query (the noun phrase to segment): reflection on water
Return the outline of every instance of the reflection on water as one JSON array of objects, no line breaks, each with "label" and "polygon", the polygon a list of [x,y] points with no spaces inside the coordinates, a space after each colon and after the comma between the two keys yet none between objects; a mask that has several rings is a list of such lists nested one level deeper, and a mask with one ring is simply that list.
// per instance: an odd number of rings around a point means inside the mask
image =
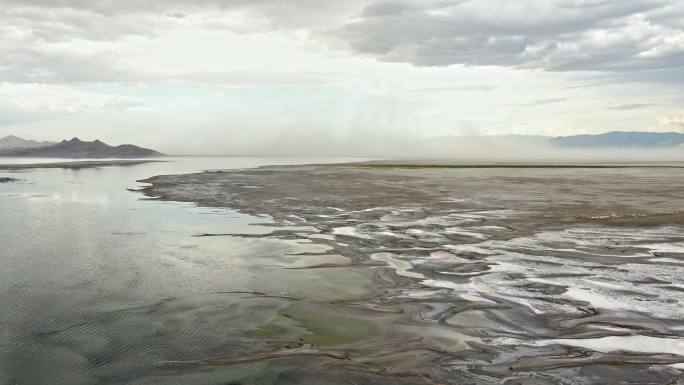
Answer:
[{"label": "reflection on water", "polygon": [[[347,161],[342,159],[173,158],[166,162],[132,166],[74,170],[38,169],[21,172],[0,172],[0,177],[16,177],[20,182],[0,184],[0,379],[0,384],[189,383],[212,383],[225,377],[226,368],[200,373],[196,370],[175,374],[173,382],[155,370],[161,363],[176,360],[194,360],[248,349],[255,342],[245,336],[256,320],[267,319],[274,309],[288,305],[281,300],[265,298],[259,301],[245,301],[225,293],[237,291],[272,292],[313,298],[326,289],[326,272],[317,273],[290,271],[285,278],[280,267],[293,264],[288,254],[312,250],[310,245],[274,239],[222,237],[192,237],[204,233],[264,233],[273,229],[252,223],[269,224],[269,219],[250,216],[227,210],[199,208],[186,204],[141,200],[141,195],[125,189],[140,187],[136,180],[156,175],[195,172],[207,169],[243,168],[269,164],[288,164]],[[258,365],[251,365],[240,370],[258,370]],[[4,159],[0,163],[15,163],[19,161]]]}]

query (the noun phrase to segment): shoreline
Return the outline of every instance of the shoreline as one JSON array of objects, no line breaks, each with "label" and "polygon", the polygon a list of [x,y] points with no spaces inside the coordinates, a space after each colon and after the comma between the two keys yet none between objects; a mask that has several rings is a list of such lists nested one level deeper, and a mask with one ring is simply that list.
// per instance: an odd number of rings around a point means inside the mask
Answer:
[{"label": "shoreline", "polygon": [[[522,168],[512,175],[506,167],[368,167],[364,164],[265,166],[260,168],[153,177],[139,182],[150,184],[138,190],[149,199],[189,202],[202,206],[228,208],[252,215],[268,215],[280,229],[276,232],[249,237],[304,242],[327,248],[326,255],[339,255],[350,259],[349,266],[320,264],[302,268],[307,271],[360,269],[377,272],[368,283],[371,297],[315,301],[296,299],[294,303],[308,312],[280,311],[274,320],[261,326],[271,338],[293,334],[292,322],[310,333],[307,341],[329,341],[332,337],[316,314],[333,314],[323,322],[357,325],[380,322],[377,327],[363,326],[364,330],[384,330],[375,338],[365,337],[347,346],[302,346],[316,362],[340,355],[345,360],[326,363],[324,372],[356,369],[366,373],[401,373],[423,383],[485,383],[524,378],[530,381],[538,374],[559,380],[581,369],[588,377],[614,380],[639,378],[643,365],[659,365],[656,373],[664,379],[673,378],[677,370],[665,364],[683,362],[684,357],[667,357],[636,351],[628,352],[634,365],[623,366],[624,356],[590,349],[601,338],[614,338],[617,353],[630,344],[623,331],[680,340],[684,335],[677,331],[679,286],[669,274],[684,254],[667,246],[684,242],[681,231],[684,182],[680,168],[661,168],[657,175],[642,167],[620,168]],[[275,353],[258,351],[249,358],[269,360],[302,353],[282,345]],[[610,300],[601,280],[621,285],[617,299]],[[235,356],[209,362],[231,365],[241,360]],[[614,378],[614,366],[622,368],[621,378]],[[344,286],[336,274],[329,284]],[[544,340],[575,341],[574,346]],[[445,364],[444,360],[462,362],[461,366]],[[362,310],[358,318],[344,316]],[[397,312],[402,316],[380,318]],[[617,245],[603,240],[618,239]],[[626,266],[642,266],[633,271]],[[649,186],[660,186],[655,193]]]}]

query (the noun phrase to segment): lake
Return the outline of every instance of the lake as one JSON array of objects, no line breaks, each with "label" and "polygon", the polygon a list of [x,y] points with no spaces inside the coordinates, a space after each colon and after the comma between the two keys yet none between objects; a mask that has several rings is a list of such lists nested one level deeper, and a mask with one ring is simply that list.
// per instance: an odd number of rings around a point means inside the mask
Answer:
[{"label": "lake", "polygon": [[[231,317],[246,319],[259,312],[254,308],[241,318],[230,307],[235,305],[217,293],[234,290],[259,290],[280,285],[286,290],[289,284],[277,279],[277,272],[264,273],[258,265],[272,263],[284,252],[299,250],[295,243],[225,238],[197,238],[192,235],[210,232],[239,233],[265,233],[273,229],[252,224],[268,224],[270,220],[223,209],[199,208],[189,204],[145,200],[140,193],[126,190],[140,188],[137,180],[157,175],[196,172],[204,170],[245,168],[265,165],[340,162],[353,159],[287,158],[192,158],[188,157],[124,167],[87,168],[78,170],[36,169],[23,172],[0,172],[0,177],[17,178],[17,183],[0,183],[0,384],[191,383],[193,378],[174,375],[173,383],[153,369],[162,360],[203,358],[225,352],[225,345],[236,342],[235,333],[242,333]],[[2,159],[2,163],[39,163],[50,159]],[[197,383],[208,383],[216,375],[204,373],[197,378]],[[153,310],[169,303],[169,308]]]}]

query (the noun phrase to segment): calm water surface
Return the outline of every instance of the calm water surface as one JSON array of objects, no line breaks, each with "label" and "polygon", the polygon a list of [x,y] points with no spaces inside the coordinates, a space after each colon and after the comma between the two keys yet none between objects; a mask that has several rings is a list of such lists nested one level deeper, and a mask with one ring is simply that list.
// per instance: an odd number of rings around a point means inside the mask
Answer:
[{"label": "calm water surface", "polygon": [[[194,370],[169,376],[155,371],[157,364],[175,359],[187,361],[230,352],[232,343],[239,350],[240,337],[251,317],[260,317],[260,305],[227,301],[221,292],[236,290],[271,291],[290,293],[294,290],[316,290],[316,281],[308,285],[289,281],[298,277],[283,278],[273,266],[288,265],[283,255],[301,250],[302,245],[273,240],[225,237],[198,238],[192,236],[201,233],[255,233],[272,231],[267,227],[255,225],[269,220],[225,210],[199,208],[186,204],[143,200],[141,194],[126,189],[139,187],[137,180],[157,175],[196,172],[204,170],[254,167],[263,165],[338,162],[352,159],[235,158],[173,158],[166,162],[132,166],[74,170],[48,169],[23,172],[0,172],[0,177],[16,177],[20,182],[0,184],[0,384],[28,384],[165,383],[218,383],[229,368],[204,372]],[[35,163],[35,159],[3,159],[0,163]]]}]

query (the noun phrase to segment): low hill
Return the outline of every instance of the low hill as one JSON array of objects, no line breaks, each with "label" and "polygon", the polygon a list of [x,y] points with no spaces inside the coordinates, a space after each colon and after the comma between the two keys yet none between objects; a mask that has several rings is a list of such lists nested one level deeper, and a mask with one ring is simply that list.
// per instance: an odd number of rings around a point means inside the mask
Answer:
[{"label": "low hill", "polygon": [[13,135],[9,135],[0,139],[0,151],[20,149],[25,149],[42,147],[55,144],[54,142],[49,142],[45,141],[41,142],[33,140],[24,139]]},{"label": "low hill", "polygon": [[570,148],[630,148],[637,147],[642,148],[665,147],[676,147],[684,144],[684,134],[673,132],[631,132],[614,131],[605,133],[592,135],[589,134],[560,137],[555,137],[550,139],[551,144],[559,147]]}]

